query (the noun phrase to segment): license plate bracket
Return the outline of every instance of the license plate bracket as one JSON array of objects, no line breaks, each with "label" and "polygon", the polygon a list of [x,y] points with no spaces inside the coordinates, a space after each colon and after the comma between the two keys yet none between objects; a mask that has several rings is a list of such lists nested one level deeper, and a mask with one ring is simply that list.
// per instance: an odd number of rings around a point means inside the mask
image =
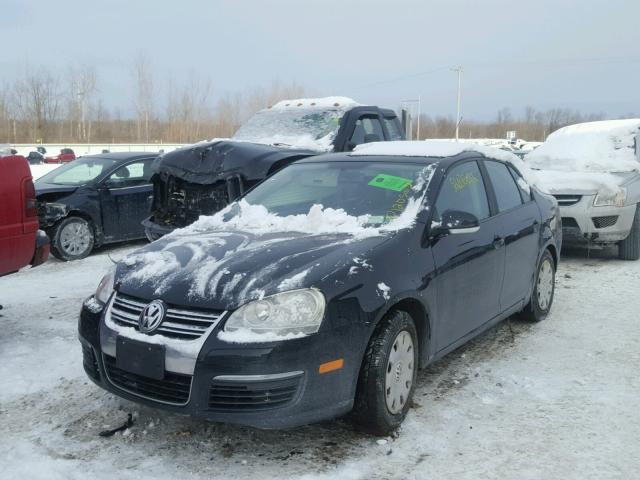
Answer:
[{"label": "license plate bracket", "polygon": [[116,367],[127,372],[157,380],[164,380],[165,370],[165,345],[159,345],[146,343],[120,336],[116,338]]}]

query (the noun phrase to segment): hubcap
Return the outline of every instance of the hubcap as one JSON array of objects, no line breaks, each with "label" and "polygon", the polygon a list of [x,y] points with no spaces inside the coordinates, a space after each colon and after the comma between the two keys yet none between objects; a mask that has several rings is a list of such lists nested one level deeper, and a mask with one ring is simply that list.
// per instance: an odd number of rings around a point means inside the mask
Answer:
[{"label": "hubcap", "polygon": [[538,305],[541,310],[546,310],[549,308],[552,298],[554,283],[553,274],[553,268],[549,260],[545,259],[542,263],[538,274],[537,287],[537,297]]},{"label": "hubcap", "polygon": [[386,367],[385,384],[385,397],[387,409],[393,414],[399,413],[404,407],[407,401],[412,386],[414,365],[414,346],[412,338],[408,332],[403,330],[397,336],[393,342]]},{"label": "hubcap", "polygon": [[86,252],[89,247],[91,233],[87,224],[83,222],[72,222],[64,226],[60,234],[60,247],[66,254],[74,256],[80,255]]}]

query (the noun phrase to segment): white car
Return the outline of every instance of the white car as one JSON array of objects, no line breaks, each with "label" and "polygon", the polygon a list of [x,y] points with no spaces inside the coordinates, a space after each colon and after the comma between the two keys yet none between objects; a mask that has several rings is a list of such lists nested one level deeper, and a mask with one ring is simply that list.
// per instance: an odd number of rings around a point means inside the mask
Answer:
[{"label": "white car", "polygon": [[640,258],[640,125],[640,119],[631,119],[583,123],[562,128],[555,132],[539,147],[525,157],[525,161],[537,174],[539,183],[555,196],[559,203],[563,225],[563,245],[579,244],[597,247],[618,244],[620,259],[635,260]]}]

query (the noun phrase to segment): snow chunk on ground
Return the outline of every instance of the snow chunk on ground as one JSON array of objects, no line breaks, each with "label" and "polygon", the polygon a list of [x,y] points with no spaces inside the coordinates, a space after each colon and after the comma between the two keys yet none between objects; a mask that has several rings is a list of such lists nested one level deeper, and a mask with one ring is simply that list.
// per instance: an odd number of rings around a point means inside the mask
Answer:
[{"label": "snow chunk on ground", "polygon": [[389,300],[390,298],[390,287],[388,287],[385,283],[381,282],[376,286],[385,300]]},{"label": "snow chunk on ground", "polygon": [[640,149],[636,151],[636,143],[640,129],[640,119],[603,121],[578,124],[562,128],[550,135],[544,143],[526,156],[525,160],[530,167],[543,170],[558,170],[570,172],[623,172],[640,171]]},{"label": "snow chunk on ground", "polygon": [[309,108],[317,108],[324,109],[338,107],[353,107],[361,105],[351,98],[340,96],[328,96],[330,97],[314,98],[306,98],[282,100],[271,107],[273,109],[284,109],[300,107]]},{"label": "snow chunk on ground", "polygon": [[231,332],[229,332],[222,330],[217,335],[220,340],[230,343],[262,343],[295,339],[304,337],[308,335],[302,333],[289,333],[282,335],[272,332],[257,333],[247,329],[242,328]]}]

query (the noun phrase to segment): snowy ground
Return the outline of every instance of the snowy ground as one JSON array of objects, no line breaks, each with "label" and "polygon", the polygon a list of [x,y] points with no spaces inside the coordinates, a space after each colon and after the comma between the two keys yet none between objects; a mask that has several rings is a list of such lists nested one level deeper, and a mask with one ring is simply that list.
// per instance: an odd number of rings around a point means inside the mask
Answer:
[{"label": "snowy ground", "polygon": [[[397,438],[378,439],[355,433],[347,421],[339,420],[288,431],[264,431],[204,422],[139,406],[102,391],[85,378],[75,326],[82,299],[92,293],[111,256],[116,259],[135,247],[123,246],[107,249],[82,261],[67,264],[52,260],[43,266],[0,279],[0,301],[5,307],[0,318],[0,474],[3,479],[205,478],[404,479],[637,479],[640,466],[640,415],[637,408],[640,397],[640,331],[638,324],[640,305],[640,262],[620,262],[609,252],[587,255],[575,251],[564,260],[558,276],[556,303],[552,314],[543,324],[504,323],[419,374],[415,404]],[[107,439],[97,436],[99,431],[122,423],[131,411],[137,421],[129,431]]]}]

